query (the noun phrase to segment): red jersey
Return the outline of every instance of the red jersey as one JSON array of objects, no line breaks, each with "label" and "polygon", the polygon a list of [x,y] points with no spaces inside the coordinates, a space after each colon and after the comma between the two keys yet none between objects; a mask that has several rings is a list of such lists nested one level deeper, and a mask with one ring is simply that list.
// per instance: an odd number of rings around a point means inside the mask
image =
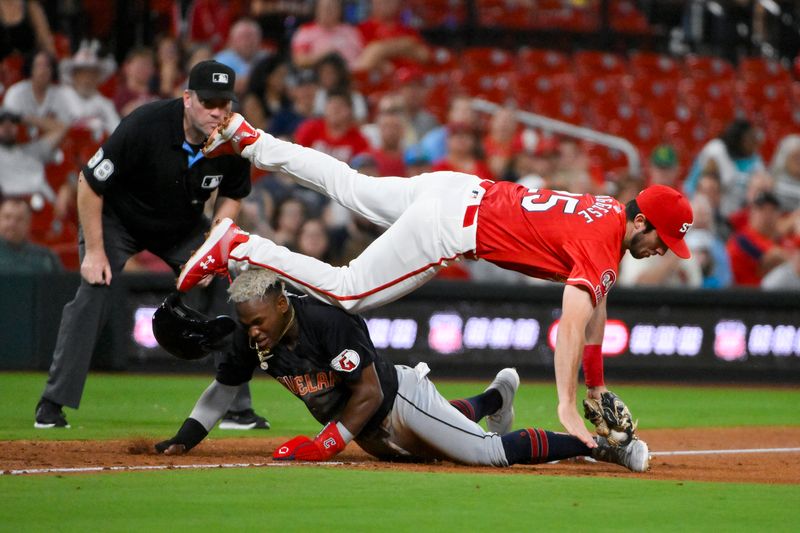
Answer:
[{"label": "red jersey", "polygon": [[369,151],[370,145],[356,127],[352,127],[339,137],[334,137],[330,135],[323,119],[308,119],[299,126],[295,134],[296,143],[327,154],[341,161],[347,162],[355,155]]},{"label": "red jersey", "polygon": [[491,185],[485,194],[478,209],[477,243],[476,256],[507,269],[518,271],[533,277],[563,282],[587,289],[595,306],[606,295],[616,281],[619,263],[624,252],[622,248],[626,227],[625,206],[609,196],[570,193],[545,189],[528,189],[513,182],[498,182]]}]

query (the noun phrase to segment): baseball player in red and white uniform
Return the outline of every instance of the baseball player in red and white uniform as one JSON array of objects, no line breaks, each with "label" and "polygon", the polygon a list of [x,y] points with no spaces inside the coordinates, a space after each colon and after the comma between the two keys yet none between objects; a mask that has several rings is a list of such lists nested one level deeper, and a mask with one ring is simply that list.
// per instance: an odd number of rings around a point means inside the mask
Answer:
[{"label": "baseball player in red and white uniform", "polygon": [[335,267],[276,245],[269,240],[240,231],[229,219],[217,225],[206,241],[185,266],[178,280],[178,290],[187,291],[210,274],[226,275],[229,260],[269,269],[304,289],[310,295],[353,312],[373,308],[401,297],[432,278],[445,263],[463,258],[482,259],[531,276],[565,283],[555,354],[556,382],[559,396],[558,415],[564,427],[590,447],[597,446],[576,409],[577,376],[582,359],[589,396],[597,398],[605,390],[601,350],[606,318],[606,296],[616,280],[619,262],[626,250],[639,259],[671,250],[682,259],[691,256],[683,238],[694,220],[690,204],[678,191],[664,186],[650,186],[625,206],[611,197],[527,188],[512,182],[495,182],[456,172],[433,172],[409,178],[390,177],[376,178],[363,175],[325,154],[280,140],[249,125],[239,114],[233,114],[210,135],[203,152],[208,158],[236,152],[263,170],[286,173],[305,186],[322,193],[388,230],[347,266]]},{"label": "baseball player in red and white uniform", "polygon": [[[598,436],[596,448],[591,449],[574,436],[532,427],[514,429],[514,399],[520,380],[514,368],[503,368],[482,394],[448,402],[428,377],[429,367],[423,362],[414,367],[391,364],[376,351],[363,318],[306,296],[297,297],[284,293],[284,284],[273,271],[252,268],[238,276],[229,287],[230,299],[235,302],[239,327],[233,332],[233,340],[218,367],[215,381],[202,393],[189,416],[173,437],[155,444],[156,451],[170,455],[185,453],[201,443],[228,407],[241,384],[250,380],[257,367],[269,374],[302,401],[315,419],[325,427],[314,437],[300,435],[280,445],[273,454],[275,460],[328,461],[354,440],[367,452],[382,460],[420,461],[449,460],[465,464],[503,467],[519,463],[534,464],[581,456],[618,464],[636,472],[645,472],[649,465],[649,448],[639,439],[624,447],[613,446],[608,440]],[[485,417],[487,432],[477,423]]]}]

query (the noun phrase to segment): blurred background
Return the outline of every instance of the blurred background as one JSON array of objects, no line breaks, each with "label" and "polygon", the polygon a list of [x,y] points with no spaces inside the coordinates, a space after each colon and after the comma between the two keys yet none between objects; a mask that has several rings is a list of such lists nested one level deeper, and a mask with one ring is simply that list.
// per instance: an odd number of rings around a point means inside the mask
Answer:
[{"label": "blurred background", "polygon": [[[696,222],[687,237],[694,258],[681,262],[673,254],[637,261],[623,260],[612,302],[604,351],[619,371],[658,368],[681,375],[793,380],[800,373],[800,3],[780,0],[265,0],[195,1],[0,0],[0,295],[0,368],[47,368],[62,305],[73,295],[78,276],[76,181],[79,170],[126,115],[145,102],[182,95],[188,72],[197,61],[215,57],[237,71],[238,110],[253,124],[273,134],[333,155],[368,175],[412,176],[431,170],[454,170],[541,187],[611,195],[625,203],[647,185],[661,183],[683,191],[692,201]],[[440,272],[443,282],[369,316],[374,340],[399,362],[416,358],[437,361],[454,373],[469,373],[487,357],[537,371],[552,372],[551,338],[558,321],[559,295],[546,284],[483,262],[456,262]],[[381,233],[378,227],[281,176],[252,169],[253,190],[240,216],[239,225],[295,250],[335,264],[347,264]],[[171,284],[170,270],[146,251],[128,262],[118,308],[95,364],[107,368],[163,368],[169,361],[153,342],[148,318]]]}]

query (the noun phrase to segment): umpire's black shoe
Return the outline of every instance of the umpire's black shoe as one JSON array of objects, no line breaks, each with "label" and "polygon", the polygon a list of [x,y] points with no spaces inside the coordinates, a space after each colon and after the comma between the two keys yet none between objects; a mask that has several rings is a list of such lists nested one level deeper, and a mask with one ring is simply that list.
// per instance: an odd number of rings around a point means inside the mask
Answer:
[{"label": "umpire's black shoe", "polygon": [[35,415],[35,422],[34,427],[39,429],[60,428],[70,428],[70,427],[62,410],[62,406],[45,398],[41,398],[36,408]]},{"label": "umpire's black shoe", "polygon": [[219,425],[219,429],[229,430],[270,429],[270,425],[267,419],[256,414],[252,408],[239,411],[228,411],[222,419]]}]

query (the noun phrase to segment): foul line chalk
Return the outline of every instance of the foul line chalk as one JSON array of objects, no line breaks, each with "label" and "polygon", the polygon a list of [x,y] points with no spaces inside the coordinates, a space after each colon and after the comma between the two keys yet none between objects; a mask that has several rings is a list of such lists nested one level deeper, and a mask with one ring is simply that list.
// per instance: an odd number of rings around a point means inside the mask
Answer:
[{"label": "foul line chalk", "polygon": [[60,468],[22,469],[0,471],[0,475],[50,474],[69,473],[83,473],[117,471],[151,471],[166,470],[199,469],[237,468],[254,467],[281,467],[304,466],[333,466],[344,465],[344,462],[271,462],[269,463],[232,463],[210,464],[164,465],[115,466]]},{"label": "foul line chalk", "polygon": [[791,453],[800,452],[800,447],[796,448],[767,448],[745,449],[710,450],[675,451],[650,452],[650,456],[676,456],[699,455],[741,454],[756,453]]},{"label": "foul line chalk", "polygon": [[[270,462],[268,463],[229,463],[207,464],[165,465],[113,466],[26,469],[6,470],[0,471],[0,475],[60,474],[65,473],[80,473],[134,471],[150,471],[173,470],[236,468],[263,467],[323,466],[340,466],[352,463],[338,462]],[[679,456],[702,455],[746,454],[765,453],[800,453],[800,446],[790,448],[765,448],[743,449],[705,450],[677,451],[651,451],[650,456]]]}]

